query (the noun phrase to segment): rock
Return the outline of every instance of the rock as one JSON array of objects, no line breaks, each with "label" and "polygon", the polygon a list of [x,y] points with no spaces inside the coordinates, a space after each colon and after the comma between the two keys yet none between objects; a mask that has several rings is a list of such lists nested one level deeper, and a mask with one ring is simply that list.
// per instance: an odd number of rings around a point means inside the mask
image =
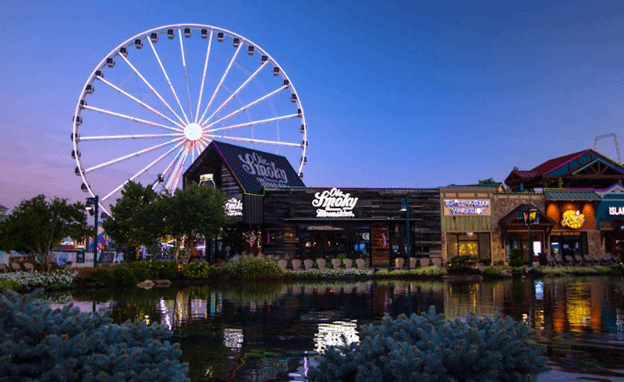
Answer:
[{"label": "rock", "polygon": [[149,280],[146,280],[142,282],[137,284],[137,287],[145,289],[150,289],[156,285],[153,281]]},{"label": "rock", "polygon": [[171,286],[172,284],[170,280],[155,280],[155,286],[159,288],[166,288]]},{"label": "rock", "polygon": [[511,270],[502,270],[500,273],[500,277],[508,278],[512,278],[513,277],[512,272]]}]

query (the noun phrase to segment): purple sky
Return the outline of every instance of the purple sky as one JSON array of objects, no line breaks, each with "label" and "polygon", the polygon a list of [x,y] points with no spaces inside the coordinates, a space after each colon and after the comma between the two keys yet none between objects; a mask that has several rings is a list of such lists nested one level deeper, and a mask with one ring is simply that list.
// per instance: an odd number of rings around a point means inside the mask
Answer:
[{"label": "purple sky", "polygon": [[[310,143],[304,181],[308,186],[349,187],[432,187],[473,182],[491,177],[501,182],[515,166],[528,170],[548,159],[593,147],[595,135],[621,132],[623,112],[624,3],[617,1],[532,1],[513,4],[497,1],[457,1],[388,3],[384,2],[319,1],[309,2],[186,1],[176,5],[161,1],[38,1],[0,2],[0,203],[10,208],[40,193],[83,201],[87,194],[80,192],[81,179],[73,174],[75,162],[71,157],[71,120],[82,87],[98,63],[118,44],[145,30],[174,23],[201,23],[228,29],[250,39],[270,53],[288,73],[305,108]],[[130,162],[106,176],[121,180],[142,168]],[[600,140],[598,150],[616,160],[613,140]],[[102,156],[115,155],[112,149],[99,152]]]}]

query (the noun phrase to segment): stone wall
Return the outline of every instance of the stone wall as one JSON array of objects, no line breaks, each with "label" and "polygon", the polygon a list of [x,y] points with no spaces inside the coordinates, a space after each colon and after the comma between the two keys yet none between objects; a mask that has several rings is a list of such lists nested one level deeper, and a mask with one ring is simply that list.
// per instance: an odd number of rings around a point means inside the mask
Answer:
[{"label": "stone wall", "polygon": [[[519,193],[494,193],[493,200],[492,212],[494,224],[494,231],[491,238],[492,252],[492,264],[506,263],[506,256],[502,239],[501,229],[498,223],[503,217],[522,204],[531,204],[543,212],[545,208],[545,198],[543,194]],[[544,250],[549,251],[548,244],[546,242]]]},{"label": "stone wall", "polygon": [[601,233],[597,229],[592,231],[587,231],[588,241],[588,248],[589,254],[593,256],[597,256],[601,258],[604,256],[605,252],[604,246],[602,244]]}]

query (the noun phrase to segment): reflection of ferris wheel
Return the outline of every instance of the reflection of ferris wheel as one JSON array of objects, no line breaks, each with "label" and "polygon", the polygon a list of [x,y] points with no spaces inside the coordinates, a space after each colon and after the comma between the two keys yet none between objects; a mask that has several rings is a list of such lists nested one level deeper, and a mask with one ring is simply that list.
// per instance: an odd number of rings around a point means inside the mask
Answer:
[{"label": "reflection of ferris wheel", "polygon": [[213,139],[266,151],[273,150],[298,165],[299,176],[303,177],[302,167],[307,163],[307,127],[301,102],[290,79],[273,58],[256,44],[232,32],[208,25],[186,24],[165,26],[143,32],[125,41],[110,52],[91,73],[80,95],[73,119],[73,156],[78,164],[74,172],[83,179],[82,190],[100,198],[100,206],[105,212],[104,202],[114,200],[128,181],[139,182],[172,192],[179,186],[185,170]]}]

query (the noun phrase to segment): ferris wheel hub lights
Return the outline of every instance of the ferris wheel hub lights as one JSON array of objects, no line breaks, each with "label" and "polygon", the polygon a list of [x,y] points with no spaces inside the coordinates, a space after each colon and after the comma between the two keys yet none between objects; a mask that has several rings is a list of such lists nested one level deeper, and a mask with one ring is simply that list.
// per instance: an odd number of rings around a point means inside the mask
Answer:
[{"label": "ferris wheel hub lights", "polygon": [[202,136],[203,132],[201,127],[199,124],[195,123],[189,123],[184,129],[184,134],[186,138],[187,139],[191,141],[195,141],[199,140]]}]

